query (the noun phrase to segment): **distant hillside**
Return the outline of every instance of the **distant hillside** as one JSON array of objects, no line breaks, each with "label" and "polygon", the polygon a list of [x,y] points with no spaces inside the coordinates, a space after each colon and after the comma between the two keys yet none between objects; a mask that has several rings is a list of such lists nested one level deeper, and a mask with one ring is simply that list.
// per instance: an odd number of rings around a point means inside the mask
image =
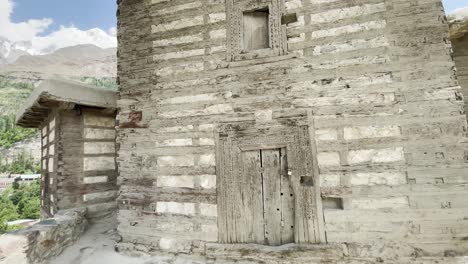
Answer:
[{"label": "distant hillside", "polygon": [[[69,76],[78,76],[107,77],[116,77],[116,48],[107,49],[103,49],[93,45],[78,45],[57,50],[53,53],[45,55],[23,55],[18,58],[12,63],[0,65],[0,74],[16,76],[24,76],[24,73],[32,73],[39,74],[45,77],[54,75]],[[13,55],[10,54],[8,58]]]},{"label": "distant hillside", "polygon": [[34,86],[32,82],[15,82],[8,79],[0,76],[0,116],[14,115],[19,107],[26,99],[33,90]]}]

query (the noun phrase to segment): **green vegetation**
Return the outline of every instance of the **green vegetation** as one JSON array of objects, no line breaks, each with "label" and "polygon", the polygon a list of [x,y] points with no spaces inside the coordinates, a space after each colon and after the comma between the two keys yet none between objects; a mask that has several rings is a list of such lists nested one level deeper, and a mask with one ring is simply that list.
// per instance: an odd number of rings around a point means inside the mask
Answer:
[{"label": "green vegetation", "polygon": [[14,115],[19,107],[26,99],[33,90],[35,86],[31,83],[23,82],[15,82],[8,79],[0,76],[0,116],[7,116]]},{"label": "green vegetation", "polygon": [[19,184],[17,183],[0,194],[0,234],[18,229],[18,226],[8,226],[6,222],[22,219],[36,219],[40,218],[40,184],[37,182],[29,184]]},{"label": "green vegetation", "polygon": [[0,159],[0,173],[5,174],[39,174],[41,171],[40,163],[35,161],[33,157],[25,152],[21,152],[18,156],[17,155],[14,161],[9,163],[3,162],[3,160],[1,156]]},{"label": "green vegetation", "polygon": [[20,105],[25,101],[34,88],[32,83],[12,81],[4,77],[0,77],[0,148],[7,148],[15,143],[31,137],[35,135],[36,131],[32,129],[24,129],[15,125],[15,114]]},{"label": "green vegetation", "polygon": [[84,77],[80,78],[81,83],[82,82],[90,85],[109,90],[117,90],[117,86],[116,79],[114,78],[110,78],[102,77],[104,78],[87,77]]},{"label": "green vegetation", "polygon": [[0,147],[6,148],[11,147],[12,144],[19,142],[32,137],[38,133],[35,129],[28,129],[16,126],[15,123],[15,115],[10,115],[8,116],[0,116]]}]

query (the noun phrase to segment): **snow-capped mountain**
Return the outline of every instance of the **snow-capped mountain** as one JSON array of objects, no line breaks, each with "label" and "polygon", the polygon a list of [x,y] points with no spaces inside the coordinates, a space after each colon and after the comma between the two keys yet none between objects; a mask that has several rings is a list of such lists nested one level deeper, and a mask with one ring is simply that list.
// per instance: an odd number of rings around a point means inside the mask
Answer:
[{"label": "snow-capped mountain", "polygon": [[5,39],[0,38],[0,66],[2,65],[9,64],[14,62],[20,57],[24,55],[28,55],[29,53],[21,49],[20,49],[14,44]]}]

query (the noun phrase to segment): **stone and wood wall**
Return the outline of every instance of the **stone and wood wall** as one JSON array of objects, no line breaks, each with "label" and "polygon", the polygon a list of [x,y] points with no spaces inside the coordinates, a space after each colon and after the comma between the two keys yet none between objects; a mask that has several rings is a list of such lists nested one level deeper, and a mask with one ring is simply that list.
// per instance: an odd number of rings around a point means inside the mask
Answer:
[{"label": "stone and wood wall", "polygon": [[[120,190],[118,219],[121,247],[156,254],[161,251],[179,253],[223,255],[233,251],[242,254],[250,248],[220,245],[224,243],[260,240],[264,245],[266,233],[255,236],[235,231],[245,224],[256,223],[255,212],[243,212],[241,201],[251,204],[258,200],[236,196],[244,192],[249,195],[247,180],[228,176],[245,175],[241,171],[264,176],[263,164],[272,164],[279,176],[288,176],[296,183],[277,201],[288,202],[284,195],[291,190],[295,196],[293,213],[287,213],[278,205],[281,215],[294,215],[294,235],[284,230],[284,241],[336,245],[341,253],[357,256],[387,254],[394,256],[460,254],[467,251],[468,218],[468,188],[466,140],[467,127],[461,90],[456,79],[447,38],[448,27],[440,0],[409,1],[405,0],[266,0],[262,1],[202,0],[119,0],[118,40],[120,97],[118,104],[117,158]],[[269,49],[246,50],[242,25],[243,12],[269,10]],[[290,171],[280,169],[285,147]],[[246,223],[235,222],[246,215],[250,217]],[[233,152],[224,150],[234,145]]]},{"label": "stone and wood wall", "polygon": [[42,177],[41,182],[43,218],[52,217],[61,210],[80,208],[86,208],[87,216],[92,221],[116,213],[117,181],[115,130],[116,95],[114,91],[105,90],[70,81],[53,79],[44,81],[33,92],[17,115],[17,124],[24,127],[40,129],[42,146]]},{"label": "stone and wood wall", "polygon": [[459,22],[461,23],[456,22],[451,25],[451,29],[450,33],[453,51],[453,56],[457,70],[457,75],[459,84],[462,88],[462,92],[465,99],[465,112],[468,118],[468,17],[465,21]]},{"label": "stone and wood wall", "polygon": [[59,127],[58,156],[56,197],[58,209],[66,209],[84,207],[88,208],[88,217],[95,218],[111,214],[116,209],[115,200],[117,194],[116,185],[115,142],[115,115],[106,111],[83,107],[78,110],[59,111]]}]

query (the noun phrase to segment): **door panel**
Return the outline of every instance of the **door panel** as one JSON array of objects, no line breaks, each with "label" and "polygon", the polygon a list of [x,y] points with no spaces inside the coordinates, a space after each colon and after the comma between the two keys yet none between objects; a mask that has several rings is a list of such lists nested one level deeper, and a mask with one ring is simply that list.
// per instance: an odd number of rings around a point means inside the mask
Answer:
[{"label": "door panel", "polygon": [[263,175],[262,173],[263,183],[264,197],[263,201],[264,205],[265,236],[265,243],[268,245],[281,245],[281,211],[282,207],[281,198],[281,176],[280,155],[279,150],[261,150],[262,163]]},{"label": "door panel", "polygon": [[242,161],[243,165],[243,172],[242,176],[244,177],[242,192],[242,204],[246,211],[244,218],[246,222],[245,228],[246,230],[246,238],[245,242],[250,242],[263,244],[265,240],[265,234],[263,202],[263,186],[261,174],[261,156],[260,151],[248,151],[242,153],[243,159]]},{"label": "door panel", "polygon": [[281,207],[282,205],[281,216],[282,221],[281,224],[281,240],[282,244],[294,242],[294,216],[295,212],[294,207],[295,199],[293,191],[291,184],[291,177],[288,173],[288,165],[287,160],[286,149],[281,149],[280,157],[281,165],[281,173],[280,177],[281,181]]}]

